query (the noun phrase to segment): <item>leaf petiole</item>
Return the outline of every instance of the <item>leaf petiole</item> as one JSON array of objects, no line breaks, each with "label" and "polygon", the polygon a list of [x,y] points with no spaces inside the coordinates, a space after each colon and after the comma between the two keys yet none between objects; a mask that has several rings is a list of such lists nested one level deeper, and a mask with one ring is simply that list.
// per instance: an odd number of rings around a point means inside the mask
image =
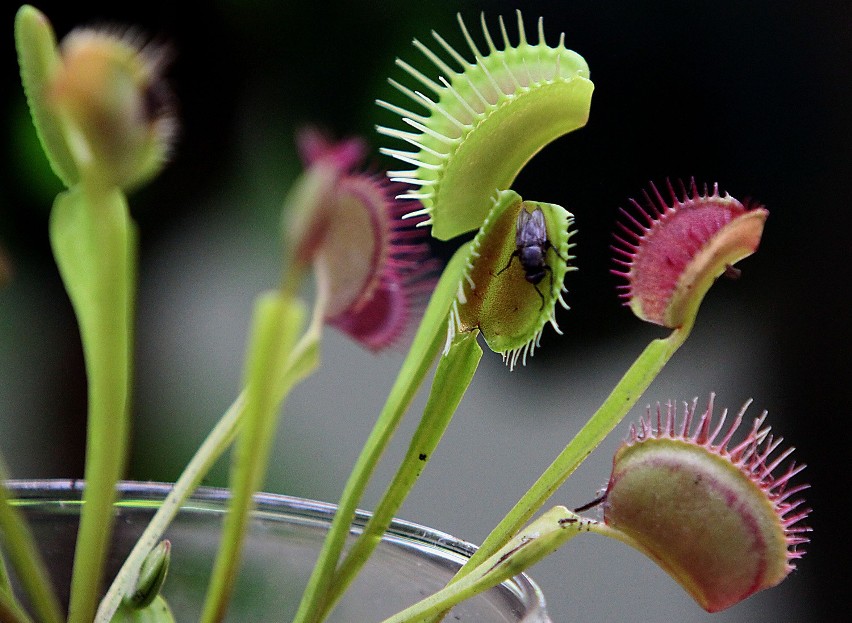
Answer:
[{"label": "leaf petiole", "polygon": [[293,623],[305,623],[317,621],[330,587],[358,503],[380,458],[415,394],[444,344],[450,307],[461,279],[469,243],[458,249],[444,270],[427,307],[415,337],[385,404],[346,483],[335,515]]},{"label": "leaf petiole", "polygon": [[477,342],[478,330],[456,336],[447,353],[440,358],[433,381],[431,391],[420,422],[412,438],[407,452],[398,470],[364,529],[347,553],[335,574],[325,601],[323,616],[327,615],[366,562],[388,528],[394,516],[414,486],[441,439],[473,377],[482,355],[482,350]]},{"label": "leaf petiole", "polygon": [[[580,465],[623,418],[634,405],[688,336],[694,323],[694,316],[687,324],[674,330],[667,338],[653,340],[630,367],[600,407],[545,471],[487,537],[481,546],[456,575],[451,584],[460,580],[476,569],[509,541],[570,475]],[[439,617],[431,621],[439,621]]]}]

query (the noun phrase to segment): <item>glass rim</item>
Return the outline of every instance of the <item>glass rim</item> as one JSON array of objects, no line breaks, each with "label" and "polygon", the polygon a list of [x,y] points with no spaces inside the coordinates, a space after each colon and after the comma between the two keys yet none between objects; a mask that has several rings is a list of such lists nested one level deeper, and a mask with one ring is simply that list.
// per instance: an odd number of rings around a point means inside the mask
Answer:
[{"label": "glass rim", "polygon": [[[447,533],[412,522],[394,518],[382,539],[386,542],[416,549],[430,548],[439,550],[442,556],[460,565],[476,551],[477,546]],[[254,495],[255,504],[254,517],[271,519],[284,513],[302,523],[313,523],[317,525],[330,525],[337,508],[336,504],[282,494],[260,492]],[[9,479],[4,483],[17,502],[79,502],[86,482],[81,479]],[[546,616],[546,601],[540,588],[529,575],[522,573],[500,583],[528,608],[525,619]],[[116,487],[119,497],[117,504],[133,500],[136,504],[147,501],[154,505],[163,500],[174,487],[169,483],[150,481],[119,481]],[[200,486],[196,489],[181,506],[181,510],[204,510],[225,513],[231,492],[225,488]],[[360,532],[371,517],[371,513],[358,509],[350,528],[355,533]]]}]

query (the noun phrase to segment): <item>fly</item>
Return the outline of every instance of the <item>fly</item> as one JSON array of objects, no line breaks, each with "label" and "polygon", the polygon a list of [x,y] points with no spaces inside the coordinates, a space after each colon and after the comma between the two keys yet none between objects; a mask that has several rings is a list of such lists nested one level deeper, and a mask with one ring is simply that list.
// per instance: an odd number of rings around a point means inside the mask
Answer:
[{"label": "fly", "polygon": [[496,274],[499,275],[510,267],[513,260],[517,257],[524,271],[526,280],[533,285],[542,302],[541,309],[543,309],[545,301],[544,297],[538,286],[546,273],[550,273],[551,291],[553,286],[553,272],[546,260],[547,251],[552,248],[559,258],[566,262],[568,261],[557,253],[555,249],[548,239],[544,216],[541,208],[536,208],[530,213],[523,207],[518,215],[516,223],[516,249],[512,253],[506,266]]}]

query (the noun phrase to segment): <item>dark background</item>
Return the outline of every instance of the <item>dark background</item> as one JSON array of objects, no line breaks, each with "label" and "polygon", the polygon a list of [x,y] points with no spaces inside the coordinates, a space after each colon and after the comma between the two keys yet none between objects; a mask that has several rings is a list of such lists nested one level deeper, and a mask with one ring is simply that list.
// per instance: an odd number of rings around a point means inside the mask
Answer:
[{"label": "dark background", "polygon": [[[245,325],[255,293],[276,283],[281,198],[298,170],[291,135],[302,123],[317,123],[337,134],[363,134],[377,149],[376,123],[393,124],[393,116],[373,105],[376,97],[403,103],[385,83],[386,76],[402,78],[393,57],[420,62],[410,39],[429,40],[433,28],[464,51],[454,14],[461,10],[477,40],[480,9],[491,19],[523,9],[528,32],[541,14],[552,42],[564,30],[568,46],[585,55],[596,87],[589,126],[548,146],[523,172],[514,187],[526,198],[560,203],[577,215],[579,271],[568,276],[570,311],[559,317],[566,339],[548,334],[531,365],[512,376],[492,361],[487,371],[521,397],[553,390],[547,383],[571,383],[544,372],[580,362],[597,377],[616,379],[645,340],[661,333],[643,326],[616,302],[608,248],[616,210],[648,183],[670,177],[715,182],[738,198],[753,197],[768,207],[770,215],[760,252],[742,264],[743,278],[714,286],[697,325],[704,332],[675,357],[699,382],[676,390],[678,399],[719,391],[733,408],[752,395],[807,467],[814,542],[791,580],[794,609],[748,619],[829,621],[848,608],[848,568],[849,422],[850,182],[852,7],[848,2],[592,2],[363,2],[283,3],[222,0],[215,2],[40,2],[60,36],[78,24],[132,24],[175,47],[176,58],[169,75],[180,101],[181,137],[172,163],[156,181],[130,199],[142,232],[136,436],[130,478],[173,480],[194,446],[238,390]],[[46,223],[51,201],[59,187],[38,151],[18,81],[12,32],[14,6],[6,3],[1,12],[6,35],[0,39],[0,108],[4,165],[0,170],[0,245],[14,279],[0,294],[0,447],[15,477],[82,477],[85,385],[76,327],[49,252]],[[285,467],[270,476],[271,490],[334,500],[344,471],[289,475]],[[292,457],[313,457],[336,433],[354,454],[365,433],[323,420],[289,439]],[[375,359],[331,337],[324,356],[330,366],[350,359],[392,377],[399,355]],[[571,398],[554,394],[532,404],[510,397],[511,416],[533,430],[547,420],[546,407]],[[545,590],[556,620],[600,620],[587,608]],[[701,382],[731,366],[743,388],[730,394]],[[294,396],[295,413],[310,412],[311,395]],[[623,343],[626,360],[597,359],[589,353],[616,352]],[[615,599],[623,586],[601,585],[599,600]],[[413,505],[407,518],[437,525],[441,518],[426,520]],[[538,470],[553,456],[531,448]],[[653,594],[666,579],[654,579],[644,589]],[[222,484],[224,468],[212,475],[209,484]],[[194,352],[184,347],[183,339],[196,339]],[[474,541],[485,533],[459,534]],[[648,402],[671,397],[648,394]]]}]

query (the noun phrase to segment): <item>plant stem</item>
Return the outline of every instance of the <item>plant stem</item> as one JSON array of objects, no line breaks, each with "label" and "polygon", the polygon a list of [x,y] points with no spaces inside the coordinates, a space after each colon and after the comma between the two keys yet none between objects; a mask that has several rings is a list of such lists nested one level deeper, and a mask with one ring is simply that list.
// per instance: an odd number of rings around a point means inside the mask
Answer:
[{"label": "plant stem", "polygon": [[33,623],[32,620],[19,604],[12,593],[4,588],[0,590],[0,623]]},{"label": "plant stem", "polygon": [[383,408],[346,483],[335,515],[293,623],[313,623],[324,609],[323,603],[327,594],[358,504],[371,476],[395,430],[426,375],[445,340],[449,310],[458,288],[468,250],[468,242],[457,251],[445,269],[433,294],[409,351]]},{"label": "plant stem", "polygon": [[142,563],[148,554],[161,540],[167,528],[186,500],[198,486],[211,467],[233,441],[241,424],[244,409],[245,397],[244,392],[235,401],[222,417],[204,441],[190,461],[134,546],[112,583],[101,603],[95,618],[95,623],[109,623],[129,588],[135,585]]},{"label": "plant stem", "polygon": [[[6,479],[6,468],[0,461],[0,536],[23,586],[36,613],[42,621],[50,623],[61,623],[63,617],[60,604],[54,592],[50,578],[33,536],[19,510],[10,502],[7,489],[3,483]],[[0,592],[0,598],[3,603],[0,609],[7,613],[24,613],[12,592],[6,575],[6,581]]]},{"label": "plant stem", "polygon": [[422,473],[442,437],[473,377],[482,355],[482,351],[477,342],[478,330],[456,336],[448,352],[440,358],[433,381],[431,391],[420,422],[411,440],[406,456],[363,531],[351,548],[338,568],[330,585],[321,618],[325,618],[368,559],[386,531],[396,513]]},{"label": "plant stem", "polygon": [[[6,565],[5,559],[3,556],[2,551],[0,551],[0,591],[5,591],[10,594],[12,588]],[[3,534],[3,530],[0,528],[0,534]],[[0,509],[0,513],[4,512],[4,509]],[[2,486],[1,482],[0,486]]]},{"label": "plant stem", "polygon": [[258,300],[247,363],[245,423],[238,440],[231,475],[231,498],[201,620],[208,623],[224,619],[237,574],[255,492],[261,488],[265,475],[281,404],[294,386],[318,365],[319,345],[328,304],[328,268],[321,260],[316,263],[317,293],[310,326],[294,349],[296,337],[303,323],[304,313],[287,284],[293,282],[285,277],[281,290],[263,296]]},{"label": "plant stem", "polygon": [[78,320],[85,358],[88,384],[88,405],[85,487],[73,569],[69,615],[69,623],[87,623],[93,619],[98,598],[105,559],[111,538],[116,483],[121,477],[125,464],[129,430],[129,402],[132,350],[132,320],[135,295],[136,236],[123,193],[117,188],[105,188],[81,183],[58,196],[50,217],[50,236],[55,258]]},{"label": "plant stem", "polygon": [[387,619],[382,623],[422,623],[447,610],[462,601],[470,598],[522,572],[557,549],[576,535],[587,532],[589,523],[596,523],[581,518],[563,507],[558,506],[549,510],[533,522],[464,577],[448,584],[445,588]]},{"label": "plant stem", "polygon": [[253,495],[262,485],[273,440],[279,407],[278,392],[279,379],[287,362],[287,354],[291,351],[301,326],[301,310],[292,304],[292,300],[275,291],[261,296],[256,305],[247,362],[246,401],[243,426],[238,438],[230,478],[231,497],[217,557],[215,561],[201,620],[208,623],[224,619],[238,570],[242,547],[253,502]]},{"label": "plant stem", "polygon": [[451,582],[459,581],[502,547],[529,519],[547,500],[553,493],[625,416],[688,336],[694,320],[672,332],[667,338],[654,340],[645,349],[624,375],[602,405],[539,478],[488,536],[477,551],[462,568]]}]

